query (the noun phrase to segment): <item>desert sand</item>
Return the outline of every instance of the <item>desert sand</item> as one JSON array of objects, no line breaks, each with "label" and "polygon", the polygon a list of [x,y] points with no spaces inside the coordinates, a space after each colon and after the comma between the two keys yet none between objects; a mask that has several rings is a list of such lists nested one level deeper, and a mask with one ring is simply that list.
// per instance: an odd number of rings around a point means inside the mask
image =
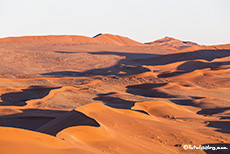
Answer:
[{"label": "desert sand", "polygon": [[[187,42],[168,37],[147,43],[141,43],[122,36],[107,34],[99,34],[94,37],[76,36],[29,36],[4,38],[0,39],[0,154],[76,154],[150,154],[213,153],[230,153],[230,44],[207,46],[191,42]],[[195,149],[183,150],[183,144],[200,146],[227,147],[227,150],[199,150]]]}]

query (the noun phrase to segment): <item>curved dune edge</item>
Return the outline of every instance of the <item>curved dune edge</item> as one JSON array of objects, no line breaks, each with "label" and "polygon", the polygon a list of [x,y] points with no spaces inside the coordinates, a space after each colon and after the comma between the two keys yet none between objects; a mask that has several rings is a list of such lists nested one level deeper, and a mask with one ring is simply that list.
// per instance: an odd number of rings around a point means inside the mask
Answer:
[{"label": "curved dune edge", "polygon": [[78,145],[72,146],[64,141],[49,135],[44,134],[27,130],[20,129],[16,128],[4,127],[0,127],[0,135],[1,133],[0,139],[0,143],[1,153],[8,154],[19,153],[28,154],[33,153],[38,154],[42,153],[47,154],[53,153],[62,154],[73,154],[77,152],[80,153],[91,154],[95,153],[88,149],[84,149],[83,145],[76,146]]},{"label": "curved dune edge", "polygon": [[37,103],[41,102],[45,102],[47,100],[52,98],[57,93],[62,92],[69,89],[73,89],[73,87],[69,86],[64,86],[58,89],[51,90],[48,95],[44,97],[41,99],[36,99],[30,100],[25,103],[27,103],[26,108],[28,108],[33,107],[37,105]]},{"label": "curved dune edge", "polygon": [[[26,109],[30,108],[37,107],[37,104],[41,102],[45,102],[45,101],[50,99],[57,93],[65,91],[69,89],[74,89],[73,87],[69,86],[65,86],[61,87],[58,87],[60,88],[50,90],[48,94],[42,98],[40,99],[32,99],[24,102],[27,104],[23,106],[0,106],[0,109],[10,108],[13,109]],[[14,92],[19,92],[23,89],[28,90],[26,89],[30,89],[30,87],[19,87],[15,88],[7,87],[2,87],[2,89],[10,89],[16,91]],[[48,87],[51,88],[56,88],[54,87]],[[45,88],[45,86],[42,87]]]},{"label": "curved dune edge", "polygon": [[[215,143],[213,142],[222,138],[210,129],[205,127],[204,121],[212,119],[198,115],[178,105],[172,103],[161,101],[153,101],[151,102],[138,102],[130,109],[118,109],[106,106],[102,103],[93,103],[78,107],[76,110],[79,114],[83,114],[90,118],[98,123],[99,127],[84,125],[86,126],[80,125],[84,120],[78,121],[78,116],[75,117],[76,114],[72,111],[62,116],[55,119],[47,124],[47,129],[43,129],[44,133],[51,128],[61,128],[64,123],[66,127],[70,122],[70,126],[57,133],[57,138],[44,134],[36,132],[14,128],[4,127],[0,127],[0,140],[4,148],[0,149],[7,154],[19,151],[26,154],[37,148],[35,154],[40,152],[45,153],[71,154],[76,152],[85,154],[90,153],[119,153],[134,154],[147,153],[145,154],[168,152],[175,154],[181,153],[183,149],[174,146],[178,144],[195,144]],[[76,126],[71,126],[74,119],[76,119]],[[10,149],[10,146],[14,146],[14,149]],[[195,153],[198,151],[191,151],[191,153]],[[211,137],[210,138],[210,134],[215,136]]]},{"label": "curved dune edge", "polygon": [[[201,122],[208,119],[204,117],[197,115],[186,109],[178,105],[166,102],[158,101],[156,102],[144,102],[136,103],[132,110],[126,109],[117,109],[105,106],[101,103],[88,104],[77,108],[76,110],[96,120],[100,125],[100,127],[84,126],[74,126],[64,129],[57,134],[57,137],[63,139],[67,142],[73,145],[77,145],[80,143],[85,144],[100,151],[111,153],[125,153],[129,154],[152,153],[160,153],[164,152],[177,153],[181,153],[181,149],[174,146],[174,145],[188,143],[204,144],[207,142],[212,142],[217,139],[208,136],[213,133],[211,130],[205,128],[204,124]],[[197,131],[201,128],[206,129],[204,131]],[[145,113],[139,112],[140,111],[145,111]],[[195,136],[201,136],[198,138]]]}]

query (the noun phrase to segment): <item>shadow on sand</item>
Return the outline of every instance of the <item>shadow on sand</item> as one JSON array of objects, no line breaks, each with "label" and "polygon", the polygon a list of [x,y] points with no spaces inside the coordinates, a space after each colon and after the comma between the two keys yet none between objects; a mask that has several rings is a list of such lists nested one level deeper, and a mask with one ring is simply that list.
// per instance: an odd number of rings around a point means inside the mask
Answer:
[{"label": "shadow on sand", "polygon": [[112,96],[113,94],[117,94],[113,92],[114,93],[98,94],[98,97],[95,97],[94,100],[98,100],[103,102],[106,105],[113,108],[120,109],[125,109],[134,111],[139,112],[144,114],[149,115],[148,113],[142,110],[136,110],[131,108],[135,105],[136,102],[134,101],[130,101],[126,100],[116,97]]},{"label": "shadow on sand", "polygon": [[[113,55],[124,56],[125,58],[118,61],[116,65],[109,67],[102,68],[98,69],[93,69],[83,72],[66,71],[54,72],[45,73],[40,75],[45,75],[57,77],[63,77],[84,76],[107,75],[115,75],[120,76],[133,75],[151,71],[148,69],[141,66],[144,65],[148,65],[153,66],[164,65],[179,62],[186,61],[178,67],[176,72],[169,72],[169,74],[165,73],[158,76],[160,78],[175,76],[190,72],[198,69],[209,68],[214,69],[221,65],[229,65],[230,62],[209,62],[211,63],[206,62],[194,61],[195,60],[204,60],[211,61],[217,58],[222,58],[230,56],[230,50],[199,50],[195,51],[182,53],[174,53],[165,55],[155,54],[125,53],[108,51],[94,52],[87,52],[91,54],[106,55]],[[64,51],[60,51],[60,53],[67,53]],[[120,72],[124,72],[121,75]]]},{"label": "shadow on sand", "polygon": [[60,131],[66,128],[74,126],[90,126],[99,127],[100,125],[97,121],[76,110],[70,111],[45,110],[35,109],[24,109],[26,110],[22,110],[22,113],[12,114],[10,115],[0,116],[0,126],[19,128],[36,131],[41,132],[47,134],[54,135],[54,136]]},{"label": "shadow on sand", "polygon": [[48,76],[63,77],[74,77],[79,75],[79,72],[71,71],[62,71],[58,72],[54,72],[44,73],[40,75]]},{"label": "shadow on sand", "polygon": [[66,128],[76,126],[87,126],[100,127],[100,124],[94,119],[90,117],[89,117],[83,113],[80,112],[75,110],[73,110],[71,111],[66,113],[61,116],[60,116],[46,124],[41,127],[37,129],[37,131],[48,134],[53,135],[55,136],[57,133]]},{"label": "shadow on sand", "polygon": [[22,89],[22,92],[15,92],[2,94],[1,97],[2,102],[0,102],[0,106],[22,106],[26,105],[26,101],[34,99],[40,99],[48,95],[51,90],[61,88],[59,87],[52,87],[34,86],[30,86],[30,87],[26,89]]},{"label": "shadow on sand", "polygon": [[26,109],[24,110],[20,110],[23,112],[19,113],[13,114],[8,115],[0,116],[0,126],[13,127],[17,128],[21,128],[35,131],[38,128],[54,119],[59,116],[67,112],[65,111],[48,110],[30,109]]},{"label": "shadow on sand", "polygon": [[216,128],[218,129],[216,131],[224,133],[230,133],[230,128],[229,130],[230,126],[230,121],[225,120],[221,121],[223,120],[219,121],[207,121],[208,123],[208,125],[206,126]]},{"label": "shadow on sand", "polygon": [[136,95],[144,96],[146,97],[163,98],[177,98],[176,96],[171,94],[166,91],[159,89],[154,89],[160,87],[161,87],[167,84],[168,83],[152,83],[154,84],[149,83],[147,84],[143,84],[127,86],[126,88],[127,88],[126,92],[129,93]]}]

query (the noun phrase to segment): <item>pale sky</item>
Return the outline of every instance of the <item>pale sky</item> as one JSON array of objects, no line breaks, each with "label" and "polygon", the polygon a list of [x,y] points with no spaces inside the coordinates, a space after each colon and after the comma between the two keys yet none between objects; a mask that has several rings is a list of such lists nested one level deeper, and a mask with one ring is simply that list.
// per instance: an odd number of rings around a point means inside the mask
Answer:
[{"label": "pale sky", "polygon": [[148,42],[168,36],[187,41],[192,41],[206,45],[230,43],[230,0],[0,0],[0,38],[12,36],[39,35],[82,35],[91,37],[99,33],[107,33],[121,35],[142,42]]}]

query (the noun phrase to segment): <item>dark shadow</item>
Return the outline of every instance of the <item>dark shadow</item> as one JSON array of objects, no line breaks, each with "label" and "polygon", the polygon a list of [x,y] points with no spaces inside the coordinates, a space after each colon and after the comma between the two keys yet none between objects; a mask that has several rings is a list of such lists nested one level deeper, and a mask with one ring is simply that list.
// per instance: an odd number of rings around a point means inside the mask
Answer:
[{"label": "dark shadow", "polygon": [[112,94],[117,94],[117,92],[109,92],[111,93],[107,93],[99,94],[100,97],[105,96],[114,95]]},{"label": "dark shadow", "polygon": [[199,99],[204,98],[206,97],[193,97],[189,96],[193,99],[179,99],[169,100],[172,102],[178,105],[183,105],[197,107],[201,108],[202,107],[202,103],[194,101],[194,99]]},{"label": "dark shadow", "polygon": [[186,62],[182,64],[177,67],[177,70],[182,70],[188,72],[192,72],[192,71],[206,68],[210,68],[212,69],[219,66],[220,65],[225,63],[219,62],[215,62],[211,63],[199,61],[189,61],[187,62]]},{"label": "dark shadow", "polygon": [[201,59],[209,61],[211,61],[217,58],[221,58],[228,57],[230,56],[230,50],[199,50],[195,51],[182,53],[178,53],[163,55],[153,58],[143,59],[139,59],[135,62],[142,64],[143,65],[151,65],[153,66],[170,64],[172,63],[186,61],[190,61],[185,63],[178,66],[177,71],[169,72],[164,72],[158,75],[159,78],[162,78],[171,77],[191,72],[198,69],[210,68],[214,70],[216,68],[221,65],[229,65],[230,63],[230,62],[218,62],[208,63],[197,61],[191,61],[193,60],[197,60]]},{"label": "dark shadow", "polygon": [[112,55],[125,56],[127,60],[128,59],[138,59],[151,58],[156,57],[161,55],[159,54],[150,54],[138,53],[134,53],[118,52],[106,51],[103,51],[99,52],[87,52],[91,54],[106,55]]},{"label": "dark shadow", "polygon": [[176,104],[179,105],[188,106],[195,107],[199,108],[199,110],[196,114],[207,116],[211,116],[211,115],[219,113],[224,112],[225,109],[221,108],[211,108],[212,107],[212,103],[208,103],[208,104],[210,108],[209,108],[206,107],[208,106],[203,103],[198,101],[197,103],[195,100],[196,99],[201,99],[206,97],[190,97],[193,99],[178,99],[170,100],[171,102]]},{"label": "dark shadow", "polygon": [[[201,59],[211,61],[217,58],[222,58],[230,56],[230,50],[199,50],[195,51],[180,53],[175,53],[163,55],[157,54],[132,53],[116,52],[111,51],[91,52],[86,52],[91,54],[112,55],[124,56],[125,58],[120,60],[114,66],[97,69],[93,69],[82,72],[67,71],[53,72],[41,74],[42,75],[48,75],[56,77],[63,77],[84,76],[107,75],[112,75],[121,76],[134,75],[142,73],[152,71],[142,66],[145,65],[156,66],[169,64],[177,62],[197,60]],[[180,75],[196,69],[209,68],[213,69],[217,68],[217,65],[221,64],[226,65],[230,62],[216,63],[204,63],[195,61],[197,62],[186,62],[180,66],[179,66],[177,71],[171,72],[166,72],[158,75],[159,79],[160,78],[170,77]],[[187,68],[186,66],[192,63],[196,63],[196,67]],[[62,51],[57,51],[60,53],[66,53],[68,52]],[[199,65],[203,65],[202,67]]]},{"label": "dark shadow", "polygon": [[108,68],[96,69],[91,70],[87,71],[84,72],[79,74],[79,76],[89,76],[102,75],[106,76],[107,75],[114,75],[122,77],[123,76],[131,75],[135,75],[147,72],[148,72],[152,71],[148,69],[141,66],[137,66],[127,65],[122,64],[120,65],[116,65]]},{"label": "dark shadow", "polygon": [[35,131],[38,128],[49,122],[59,116],[65,113],[66,113],[66,111],[48,110],[30,109],[26,109],[21,111],[23,112],[9,115],[0,116],[0,126],[12,127],[26,129]]},{"label": "dark shadow", "polygon": [[72,77],[80,75],[79,74],[79,72],[71,71],[61,71],[57,72],[52,72],[40,74],[42,75],[56,77]]},{"label": "dark shadow", "polygon": [[230,62],[229,61],[221,62],[210,62],[194,61],[190,61],[186,62],[182,64],[177,67],[177,70],[183,71],[187,73],[190,72],[201,69],[209,68],[213,70],[216,70],[214,69],[219,67],[217,66],[224,65],[230,65]]},{"label": "dark shadow", "polygon": [[53,51],[56,53],[60,53],[69,54],[73,54],[78,52],[74,52],[62,51]]},{"label": "dark shadow", "polygon": [[229,130],[230,126],[230,121],[224,120],[222,121],[206,121],[208,122],[205,122],[209,124],[206,126],[216,128],[218,129],[216,131],[224,133],[230,133],[230,128]]},{"label": "dark shadow", "polygon": [[164,78],[176,76],[186,73],[185,71],[175,71],[171,72],[163,72],[156,76],[159,78]]},{"label": "dark shadow", "polygon": [[98,94],[98,97],[95,97],[94,100],[99,100],[103,102],[104,102],[104,104],[110,107],[121,109],[131,109],[135,104],[135,102],[134,101],[130,101],[124,100],[120,98],[109,96],[108,96],[104,94]]},{"label": "dark shadow", "polygon": [[134,111],[138,112],[148,115],[150,114],[146,112],[147,111],[141,110],[137,110],[131,109]]},{"label": "dark shadow", "polygon": [[73,126],[82,126],[84,125],[98,127],[100,126],[95,120],[78,111],[72,110],[74,111],[66,111],[48,110],[30,109],[26,109],[21,113],[19,113],[10,115],[0,116],[0,126],[19,128],[36,131],[52,135],[56,135],[58,132],[66,128]]},{"label": "dark shadow", "polygon": [[190,96],[192,99],[202,99],[207,97],[205,97],[193,96],[194,97]]},{"label": "dark shadow", "polygon": [[59,87],[52,87],[34,86],[30,86],[30,87],[26,89],[22,89],[22,92],[15,92],[2,94],[1,97],[2,102],[0,102],[0,106],[22,106],[26,105],[26,101],[34,99],[39,99],[44,97],[49,94],[49,93],[51,90],[61,88]]},{"label": "dark shadow", "polygon": [[[207,116],[212,116],[213,114],[217,114],[225,112],[226,110],[230,110],[230,107],[223,107],[207,108],[202,108],[202,104],[201,103],[197,103],[192,99],[180,99],[176,100],[171,100],[171,102],[172,102],[179,105],[183,105],[197,107],[198,107],[202,109],[195,114],[197,114]],[[209,103],[210,107],[212,104]],[[199,96],[198,99],[200,98]]]},{"label": "dark shadow", "polygon": [[93,38],[95,38],[103,34],[101,33],[98,34],[92,37]]},{"label": "dark shadow", "polygon": [[98,100],[104,102],[104,104],[110,107],[118,109],[126,109],[142,113],[148,115],[149,115],[148,113],[142,110],[136,110],[131,108],[135,105],[136,102],[134,101],[129,101],[119,98],[111,96],[109,95],[117,94],[112,92],[113,93],[99,94],[98,93],[98,97],[95,97],[94,100]]},{"label": "dark shadow", "polygon": [[71,110],[73,111],[68,112],[44,125],[41,127],[37,129],[37,131],[48,134],[53,135],[55,135],[62,130],[69,127],[76,126],[87,126],[100,127],[100,124],[94,119],[89,117],[83,113],[80,112],[75,110]]},{"label": "dark shadow", "polygon": [[197,107],[196,103],[195,105],[192,99],[179,99],[177,100],[171,100],[171,102],[176,103],[174,104],[181,105],[192,106]]},{"label": "dark shadow", "polygon": [[143,84],[127,86],[126,92],[129,93],[136,95],[139,95],[147,97],[164,98],[177,98],[177,96],[171,94],[166,91],[159,89],[155,89],[153,88],[161,87],[167,84],[168,83],[156,83],[154,84]]},{"label": "dark shadow", "polygon": [[[151,71],[147,69],[140,66],[145,65],[152,65],[150,66],[164,65],[177,62],[202,59],[204,60],[211,61],[217,58],[222,58],[230,56],[230,50],[199,50],[195,51],[182,53],[177,53],[164,55],[150,54],[129,53],[111,52],[104,51],[100,52],[90,52],[88,53],[95,54],[104,54],[102,55],[109,54],[123,56],[127,57],[126,58],[119,61],[117,65],[108,68],[98,69],[89,70],[82,74],[86,76],[91,75],[114,75],[123,76],[117,73],[121,71],[126,73],[123,75],[131,75],[138,74],[149,71]],[[163,78],[175,76],[179,75],[193,71],[197,69],[209,68],[214,69],[220,65],[226,65],[230,64],[230,62],[219,62],[207,63],[196,61],[192,62],[186,62],[178,67],[178,70],[173,72],[164,72],[158,75],[159,78]],[[131,71],[132,68],[127,67],[127,65],[131,65],[136,66],[135,71]],[[123,67],[119,66],[120,64],[124,64]],[[190,68],[186,66],[191,65]],[[194,63],[196,63],[195,67],[194,68]]]},{"label": "dark shadow", "polygon": [[144,65],[154,65],[152,66],[160,65],[164,65],[177,62],[192,60],[202,59],[204,60],[211,61],[217,58],[221,58],[228,57],[230,56],[230,50],[198,50],[196,51],[180,53],[176,53],[172,54],[162,55],[158,57],[145,59],[143,60],[141,59],[137,61],[140,62]]},{"label": "dark shadow", "polygon": [[[86,52],[91,54],[106,55],[112,55],[125,56],[125,58],[117,62],[118,63],[110,67],[101,68],[97,69],[93,69],[82,72],[70,71],[65,71],[51,72],[40,74],[42,75],[54,77],[67,77],[86,76],[105,75],[114,75],[119,76],[134,75],[142,73],[152,71],[140,65],[142,64],[139,64],[135,61],[138,59],[144,58],[148,58],[160,56],[159,54],[154,54],[134,53],[130,53],[106,51],[103,51],[99,52]],[[53,52],[62,53],[67,53],[69,54],[71,52],[59,51],[55,51]],[[80,52],[75,52],[78,53]]]},{"label": "dark shadow", "polygon": [[201,114],[206,116],[210,116],[214,114],[217,114],[222,113],[227,110],[230,110],[230,107],[223,107],[219,108],[221,107],[217,107],[215,108],[203,109],[197,112],[197,114]]},{"label": "dark shadow", "polygon": [[230,116],[223,116],[219,118],[221,119],[219,120],[230,120]]},{"label": "dark shadow", "polygon": [[228,143],[212,143],[208,144],[204,144],[200,146],[204,146],[204,147],[208,149],[203,151],[207,154],[229,154],[230,152],[230,144]]},{"label": "dark shadow", "polygon": [[135,85],[127,86],[126,88],[141,89],[149,89],[161,87],[167,85],[167,83],[146,83],[144,84]]}]

